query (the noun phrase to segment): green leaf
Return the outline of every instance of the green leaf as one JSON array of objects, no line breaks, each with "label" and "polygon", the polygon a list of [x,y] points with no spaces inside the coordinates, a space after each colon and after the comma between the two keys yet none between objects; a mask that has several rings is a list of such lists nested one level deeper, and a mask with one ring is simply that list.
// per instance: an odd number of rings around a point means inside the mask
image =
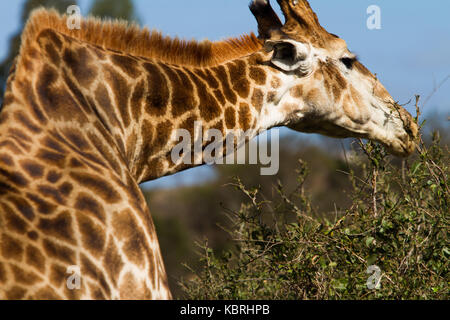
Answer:
[{"label": "green leaf", "polygon": [[411,169],[411,174],[414,175],[421,166],[423,164],[420,162],[416,162],[418,163],[415,163]]},{"label": "green leaf", "polygon": [[378,258],[376,254],[373,254],[369,256],[367,260],[367,263],[369,266],[374,264],[377,260]]},{"label": "green leaf", "polygon": [[443,251],[445,255],[450,256],[450,250],[446,247],[445,247],[441,250]]},{"label": "green leaf", "polygon": [[375,239],[372,237],[367,237],[365,243],[368,248],[372,243],[373,243]]},{"label": "green leaf", "polygon": [[348,284],[348,280],[346,279],[337,279],[333,281],[333,288],[337,290],[342,290],[340,291],[346,290]]}]

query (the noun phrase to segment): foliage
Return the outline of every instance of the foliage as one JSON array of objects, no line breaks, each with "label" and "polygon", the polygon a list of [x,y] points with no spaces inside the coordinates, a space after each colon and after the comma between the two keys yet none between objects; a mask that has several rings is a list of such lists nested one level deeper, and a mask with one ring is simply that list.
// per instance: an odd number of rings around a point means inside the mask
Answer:
[{"label": "foliage", "polygon": [[[180,281],[186,297],[194,299],[449,299],[449,276],[448,271],[450,254],[449,233],[449,155],[448,148],[439,144],[439,135],[435,133],[431,144],[427,148],[422,142],[416,157],[401,161],[387,156],[384,148],[374,143],[360,144],[359,159],[348,165],[347,175],[352,185],[351,204],[347,209],[340,211],[336,209],[334,215],[322,215],[316,211],[303,187],[309,173],[306,165],[301,161],[297,170],[298,186],[288,195],[280,181],[274,188],[280,197],[270,201],[260,197],[261,188],[247,188],[238,178],[233,185],[248,198],[238,210],[228,210],[227,215],[232,223],[230,228],[225,228],[231,237],[234,245],[232,249],[219,253],[209,247],[207,242],[200,244],[203,267],[199,272],[192,270],[192,279]],[[368,289],[367,283],[375,284],[373,272],[367,273],[369,266],[375,266],[382,270],[378,289]]]},{"label": "foliage", "polygon": [[[258,185],[262,188],[258,196],[273,200],[279,195],[271,193],[271,186],[280,180],[287,190],[295,187],[296,181],[294,172],[297,166],[297,159],[302,158],[310,166],[310,174],[304,188],[311,196],[311,200],[315,210],[322,213],[334,211],[334,204],[339,207],[348,207],[351,202],[347,197],[342,197],[342,192],[350,189],[351,185],[346,177],[341,171],[347,168],[344,159],[338,155],[341,146],[330,152],[331,146],[323,146],[324,142],[318,145],[310,143],[306,138],[290,135],[280,141],[280,158],[283,162],[276,176],[260,176],[260,166],[247,164],[241,165],[220,165],[209,168],[214,174],[208,174],[209,180],[202,179],[204,171],[196,172],[186,172],[187,175],[198,177],[200,181],[193,185],[164,188],[157,184],[150,189],[144,184],[142,188],[156,226],[171,289],[175,297],[183,297],[183,292],[178,284],[180,278],[190,277],[191,273],[182,265],[186,263],[196,271],[201,267],[194,243],[200,241],[206,237],[210,246],[217,252],[229,249],[231,245],[228,235],[220,230],[219,226],[232,227],[228,220],[222,213],[224,203],[228,209],[237,210],[246,199],[244,194],[229,187],[233,176],[239,176],[244,185]],[[183,233],[183,238],[174,235],[174,228]],[[336,140],[330,140],[325,144],[336,144]]]}]

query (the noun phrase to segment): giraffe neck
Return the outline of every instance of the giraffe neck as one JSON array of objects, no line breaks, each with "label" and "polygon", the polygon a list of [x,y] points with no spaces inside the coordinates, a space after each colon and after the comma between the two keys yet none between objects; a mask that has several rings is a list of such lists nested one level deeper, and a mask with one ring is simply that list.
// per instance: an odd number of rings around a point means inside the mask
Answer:
[{"label": "giraffe neck", "polygon": [[[141,106],[143,115],[143,125],[138,126],[142,131],[131,133],[140,143],[135,146],[130,168],[138,182],[151,180],[199,165],[204,164],[205,160],[203,152],[208,144],[215,143],[225,146],[225,141],[209,139],[207,134],[213,129],[224,139],[232,134],[236,138],[231,151],[224,146],[223,156],[236,149],[243,136],[248,140],[282,122],[282,114],[278,115],[270,108],[277,98],[277,92],[268,90],[272,81],[275,87],[282,86],[279,78],[272,80],[262,63],[262,54],[256,53],[249,56],[236,59],[217,66],[209,67],[197,67],[177,66],[160,63],[144,63],[146,86],[153,89],[144,93],[145,97],[134,106]],[[178,162],[172,158],[172,150],[180,141],[177,133],[181,130],[188,132],[190,137],[189,148],[193,153],[196,143],[200,143],[202,151],[198,154],[193,154],[190,163]],[[135,88],[139,88],[142,80],[137,80]],[[198,141],[199,136],[203,137],[202,141]]]},{"label": "giraffe neck", "polygon": [[[174,133],[180,129],[188,130],[194,138],[194,122],[201,122],[203,130],[217,129],[225,136],[233,132],[238,136],[244,131],[248,139],[280,123],[285,117],[281,113],[277,114],[272,107],[281,91],[281,78],[268,71],[264,63],[264,54],[258,52],[210,67],[178,66],[102,49],[48,30],[43,32],[38,40],[46,62],[38,69],[37,95],[43,106],[48,106],[45,114],[64,129],[68,126],[74,127],[79,144],[89,135],[101,136],[105,145],[111,145],[113,153],[99,150],[98,156],[103,157],[120,176],[124,177],[123,166],[115,164],[124,162],[134,179],[139,183],[177,172],[199,164],[173,163],[170,152],[177,143]],[[65,45],[58,49],[59,40]]]},{"label": "giraffe neck", "polygon": [[[142,193],[138,190],[138,183],[182,170],[194,165],[181,165],[172,162],[169,155],[176,144],[172,134],[178,129],[193,130],[195,121],[202,121],[204,130],[215,128],[224,135],[234,131],[250,131],[250,137],[279,123],[269,107],[277,98],[277,89],[282,85],[280,79],[269,75],[263,62],[264,54],[256,53],[211,67],[175,66],[100,48],[47,29],[41,33],[34,44],[21,54],[22,62],[11,75],[0,119],[0,212],[0,231],[4,247],[17,249],[15,253],[3,248],[0,266],[12,281],[17,270],[29,276],[28,291],[22,287],[18,292],[14,282],[4,285],[0,296],[14,297],[79,298],[169,298],[170,294],[156,233]],[[64,272],[71,265],[79,265],[84,273],[85,285],[82,291],[67,291]]]},{"label": "giraffe neck", "polygon": [[[111,151],[97,150],[97,156],[103,158],[120,177],[124,177],[123,167],[119,163],[124,162],[135,180],[139,183],[177,172],[192,167],[185,164],[175,164],[170,158],[171,152],[177,141],[173,134],[180,129],[188,130],[194,138],[194,122],[201,122],[203,130],[218,129],[224,137],[233,132],[237,137],[244,132],[251,139],[263,131],[279,124],[278,117],[269,109],[277,98],[278,90],[282,84],[280,77],[269,74],[264,65],[264,55],[258,52],[211,67],[178,66],[102,49],[52,31],[47,29],[39,38],[43,63],[33,66],[31,61],[29,67],[38,71],[34,98],[38,99],[45,110],[39,110],[34,103],[28,103],[29,112],[41,115],[45,126],[44,130],[66,130],[70,127],[71,135],[67,138],[78,140],[73,142],[76,146],[86,144],[86,140],[95,135],[102,137],[102,145],[107,145]],[[26,100],[30,88],[20,86],[27,82],[18,80],[17,85]],[[65,44],[55,53],[57,39]],[[21,104],[18,113],[27,113]]]}]

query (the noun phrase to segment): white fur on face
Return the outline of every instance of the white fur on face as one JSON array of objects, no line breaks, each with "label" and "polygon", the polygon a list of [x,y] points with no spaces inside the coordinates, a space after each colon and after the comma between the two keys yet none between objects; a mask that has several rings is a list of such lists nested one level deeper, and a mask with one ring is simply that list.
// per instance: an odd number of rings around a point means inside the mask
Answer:
[{"label": "white fur on face", "polygon": [[[314,132],[337,137],[360,137],[375,140],[386,145],[393,154],[404,155],[413,150],[413,142],[405,127],[405,119],[412,128],[412,132],[417,131],[417,127],[412,121],[412,117],[399,106],[395,107],[395,102],[376,78],[363,73],[356,68],[347,68],[339,59],[335,52],[330,56],[326,50],[311,47],[309,60],[311,60],[310,69],[303,77],[304,69],[301,73],[285,72],[281,78],[282,85],[277,91],[277,99],[265,106],[268,116],[262,118],[261,124],[268,127],[287,124],[293,129],[304,132]],[[338,73],[341,79],[345,79],[346,87],[337,98],[332,94],[333,90],[327,89],[325,83],[325,74],[321,75],[320,65],[329,64],[334,73]],[[296,86],[302,86],[303,92],[302,97],[294,97],[289,91]],[[344,47],[341,57],[354,58],[352,54]],[[402,112],[398,112],[395,108],[401,108]]]}]

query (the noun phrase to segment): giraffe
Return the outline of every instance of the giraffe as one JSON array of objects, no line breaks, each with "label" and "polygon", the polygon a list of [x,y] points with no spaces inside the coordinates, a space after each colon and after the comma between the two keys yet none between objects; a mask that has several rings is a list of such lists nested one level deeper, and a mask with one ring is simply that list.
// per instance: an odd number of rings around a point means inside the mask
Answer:
[{"label": "giraffe", "polygon": [[[140,183],[178,172],[194,166],[174,163],[169,155],[177,142],[172,133],[179,128],[193,133],[195,121],[202,120],[204,130],[215,128],[225,135],[240,130],[255,136],[271,128],[285,126],[300,132],[313,132],[335,137],[361,137],[380,142],[394,155],[407,156],[413,152],[418,129],[411,115],[396,103],[376,77],[365,68],[347,48],[345,41],[325,30],[306,0],[278,0],[286,20],[283,25],[268,0],[253,0],[249,6],[258,23],[258,37],[252,33],[218,42],[183,41],[166,37],[157,32],[120,22],[103,22],[94,18],[83,19],[80,29],[67,29],[67,18],[51,10],[39,9],[32,14],[23,32],[20,53],[11,70],[0,118],[0,299],[170,299],[171,295],[154,225],[143,195],[138,187]],[[72,266],[79,266],[81,281],[79,288],[69,290],[67,269]]]}]

